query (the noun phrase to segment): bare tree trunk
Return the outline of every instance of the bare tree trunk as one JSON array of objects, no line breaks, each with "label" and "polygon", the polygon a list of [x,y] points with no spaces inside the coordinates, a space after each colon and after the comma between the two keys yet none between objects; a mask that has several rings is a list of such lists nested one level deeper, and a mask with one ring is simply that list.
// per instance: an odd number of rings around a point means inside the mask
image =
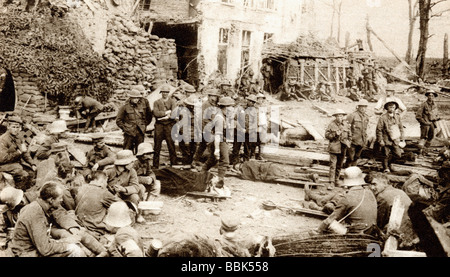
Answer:
[{"label": "bare tree trunk", "polygon": [[444,77],[446,77],[448,73],[448,34],[446,33],[444,37],[443,54],[443,59],[442,70]]},{"label": "bare tree trunk", "polygon": [[341,31],[341,16],[342,4],[342,0],[341,0],[339,4],[338,15],[338,23],[337,38],[337,42],[340,43]]},{"label": "bare tree trunk", "polygon": [[371,32],[369,22],[369,16],[367,13],[366,20],[366,25],[367,41],[368,45],[371,52],[373,52],[373,48],[371,40]]},{"label": "bare tree trunk", "polygon": [[412,0],[408,0],[409,14],[409,26],[408,39],[407,50],[405,56],[405,61],[409,64],[411,64],[412,60],[412,58],[413,36],[415,27],[415,23],[417,19],[417,14],[416,16],[415,8],[417,3],[416,1],[413,7],[412,4]]},{"label": "bare tree trunk", "polygon": [[332,15],[330,30],[330,38],[333,37],[334,25],[335,9],[335,0],[333,0]]},{"label": "bare tree trunk", "polygon": [[417,55],[416,60],[416,73],[423,81],[425,76],[425,61],[427,48],[427,44],[429,36],[429,24],[430,16],[431,0],[419,0],[420,30],[420,35],[419,46]]}]

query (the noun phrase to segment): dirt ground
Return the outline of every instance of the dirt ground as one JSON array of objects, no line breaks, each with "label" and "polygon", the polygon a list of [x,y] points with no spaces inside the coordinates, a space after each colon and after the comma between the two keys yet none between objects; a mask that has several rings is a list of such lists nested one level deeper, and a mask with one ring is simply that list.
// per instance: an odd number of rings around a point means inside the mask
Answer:
[{"label": "dirt ground", "polygon": [[[205,235],[211,238],[219,237],[219,231],[222,216],[230,216],[238,218],[241,224],[237,232],[240,237],[249,240],[259,235],[274,237],[296,234],[302,234],[307,235],[308,231],[318,227],[322,219],[293,212],[288,209],[280,207],[272,210],[265,210],[262,205],[263,201],[270,200],[280,206],[296,208],[301,208],[304,197],[303,187],[294,185],[249,181],[234,177],[226,177],[225,183],[231,190],[231,198],[215,201],[208,198],[202,198],[185,195],[174,197],[162,194],[158,199],[164,203],[160,215],[145,215],[146,222],[134,226],[143,239],[146,249],[153,238],[158,239],[164,243],[176,237],[181,237],[192,234]],[[333,118],[318,110],[308,101],[300,102],[294,101],[280,102],[274,96],[267,99],[270,105],[280,105],[280,118],[284,118],[294,122],[300,118],[311,123],[317,131],[323,135],[326,127]],[[414,94],[398,94],[408,108],[408,113],[403,117],[407,136],[419,136],[419,126],[414,117],[414,108],[424,100],[425,96]],[[338,103],[324,102],[313,102],[317,105],[331,112],[337,108],[350,112],[354,111],[357,103],[347,98],[339,98]],[[369,136],[374,135],[377,117],[373,113],[374,103],[370,103],[367,111],[370,116]],[[80,148],[86,151],[90,148],[89,144],[76,143]],[[149,142],[153,142],[153,138],[146,138]],[[162,154],[161,162],[166,161]],[[112,149],[118,152],[117,146]]]},{"label": "dirt ground", "polygon": [[[320,224],[321,219],[294,213],[286,209],[280,208],[268,211],[263,208],[262,202],[268,199],[281,206],[301,207],[301,203],[304,199],[304,188],[293,185],[249,181],[229,176],[225,181],[232,191],[231,198],[215,202],[209,199],[189,196],[183,196],[176,198],[161,195],[160,200],[165,202],[160,215],[146,215],[147,222],[143,224],[137,224],[136,228],[140,231],[146,243],[152,238],[156,238],[164,242],[171,239],[174,235],[190,233],[206,235],[213,238],[219,236],[220,216],[235,216],[242,222],[238,233],[243,237],[251,237],[257,235],[280,236],[292,234],[306,233]],[[319,133],[324,134],[324,130],[332,118],[314,108],[308,101],[301,102],[293,101],[281,102],[274,98],[269,97],[268,101],[273,105],[280,105],[281,117],[295,122],[299,118],[311,122]],[[425,99],[424,95],[399,93],[397,96],[402,99],[409,110],[404,117],[403,122],[406,128],[406,136],[419,137],[419,125],[414,116],[414,109]],[[357,103],[347,98],[339,98],[338,103],[324,102],[314,102],[319,106],[330,111],[340,108],[348,112],[354,111]],[[377,118],[373,112],[374,103],[370,103],[367,112],[370,116],[369,136],[374,135]],[[398,85],[399,90],[407,86]]]}]

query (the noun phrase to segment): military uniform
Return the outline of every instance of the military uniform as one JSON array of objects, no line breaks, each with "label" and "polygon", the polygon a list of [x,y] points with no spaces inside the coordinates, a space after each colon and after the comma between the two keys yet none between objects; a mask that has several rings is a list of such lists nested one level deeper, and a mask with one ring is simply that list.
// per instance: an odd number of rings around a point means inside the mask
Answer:
[{"label": "military uniform", "polygon": [[347,116],[347,121],[350,125],[351,133],[352,135],[351,146],[348,150],[347,162],[349,166],[356,166],[359,158],[363,150],[367,143],[367,129],[369,121],[368,114],[357,111]]},{"label": "military uniform", "polygon": [[83,96],[80,100],[78,108],[78,111],[82,117],[86,119],[85,130],[87,130],[91,127],[95,128],[96,127],[96,123],[95,118],[103,111],[104,107],[100,102],[93,98],[88,96]]},{"label": "military uniform", "polygon": [[119,128],[123,131],[124,135],[124,140],[123,149],[127,149],[132,150],[135,154],[137,151],[137,146],[144,141],[146,129],[147,125],[149,125],[152,119],[152,112],[149,106],[147,106],[146,101],[142,100],[136,104],[134,104],[129,100],[120,108],[116,117],[116,123]]},{"label": "military uniform", "polygon": [[20,151],[20,146],[24,142],[18,137],[14,136],[8,131],[0,136],[0,172],[4,172],[12,175],[16,183],[23,183],[32,178],[29,172],[24,169],[24,166],[30,168],[35,164],[32,159],[28,151],[24,152]]},{"label": "military uniform", "polygon": [[420,131],[421,129],[420,138],[421,139],[420,144],[426,146],[424,147],[428,147],[431,145],[431,141],[434,139],[435,135],[436,122],[440,119],[438,112],[437,106],[434,101],[427,100],[420,106],[416,113],[416,118],[420,125]]},{"label": "military uniform", "polygon": [[391,116],[390,114],[386,113],[380,116],[376,129],[376,141],[381,147],[383,158],[382,166],[385,171],[391,170],[391,163],[394,156],[400,158],[403,152],[403,151],[399,145],[399,143],[403,137],[403,125],[399,115],[395,113]]},{"label": "military uniform", "polygon": [[348,122],[344,120],[340,123],[335,120],[333,120],[328,126],[325,132],[325,138],[329,140],[328,151],[330,154],[330,161],[329,180],[330,184],[336,184],[339,179],[342,166],[343,166],[344,160],[352,139],[352,134]]}]

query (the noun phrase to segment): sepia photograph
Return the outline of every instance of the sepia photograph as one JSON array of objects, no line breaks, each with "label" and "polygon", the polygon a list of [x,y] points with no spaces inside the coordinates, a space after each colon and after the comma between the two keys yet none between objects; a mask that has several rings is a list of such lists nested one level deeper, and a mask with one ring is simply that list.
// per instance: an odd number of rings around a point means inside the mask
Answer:
[{"label": "sepia photograph", "polygon": [[115,257],[140,257],[139,262],[177,273],[273,272],[285,262],[290,266],[304,258],[399,257],[450,257],[450,68],[448,38],[450,27],[450,0],[0,0],[0,258],[41,257],[91,258],[93,262]]}]

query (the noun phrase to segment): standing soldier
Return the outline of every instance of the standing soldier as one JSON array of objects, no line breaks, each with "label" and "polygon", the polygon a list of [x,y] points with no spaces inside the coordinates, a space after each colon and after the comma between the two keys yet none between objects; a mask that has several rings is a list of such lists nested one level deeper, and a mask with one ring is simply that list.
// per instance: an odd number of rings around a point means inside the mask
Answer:
[{"label": "standing soldier", "polygon": [[389,172],[394,170],[391,163],[394,156],[400,158],[403,152],[402,148],[400,146],[402,141],[404,141],[404,134],[403,125],[400,116],[396,112],[399,105],[394,99],[387,99],[384,107],[387,112],[380,116],[376,129],[376,141],[379,145],[383,157],[382,166],[385,173]]},{"label": "standing soldier", "polygon": [[435,135],[436,121],[440,120],[439,113],[437,107],[434,100],[438,95],[437,93],[429,89],[425,94],[427,99],[419,108],[416,113],[416,118],[418,122],[419,120],[421,133],[420,136],[419,147],[422,154],[424,148],[428,148],[431,144],[431,141],[434,139]]},{"label": "standing soldier", "polygon": [[160,153],[163,141],[165,140],[169,151],[169,156],[171,165],[177,165],[177,157],[175,145],[174,141],[172,137],[172,128],[175,124],[175,120],[171,117],[172,111],[174,111],[177,107],[176,101],[171,97],[169,97],[170,87],[167,85],[162,85],[161,90],[162,97],[154,102],[154,115],[156,120],[155,124],[154,137],[154,152],[153,167],[157,169],[159,168],[160,160]]},{"label": "standing soldier", "polygon": [[82,117],[86,119],[85,127],[84,131],[86,132],[92,127],[93,132],[96,127],[96,123],[95,118],[103,111],[104,107],[100,102],[93,98],[88,96],[80,96],[75,97],[76,111],[77,118]]},{"label": "standing soldier", "polygon": [[[196,102],[198,99],[196,96],[192,95],[184,100],[184,105],[187,110],[183,110],[182,116],[183,118],[179,121],[184,122],[183,129],[183,133],[182,138],[179,142],[180,151],[181,151],[183,159],[183,164],[190,165],[192,164],[195,152],[197,148],[197,143],[193,140],[195,139],[194,135],[195,131],[195,114],[194,109]],[[190,126],[189,133],[184,127]]]},{"label": "standing soldier", "polygon": [[347,114],[342,110],[338,108],[333,115],[335,118],[328,126],[325,132],[325,138],[329,140],[328,150],[330,154],[330,160],[329,181],[330,183],[327,189],[333,189],[337,184],[339,180],[341,169],[343,165],[347,150],[351,145],[352,135],[349,124],[343,117]]},{"label": "standing soldier", "polygon": [[144,141],[145,137],[146,128],[150,123],[152,118],[152,114],[151,110],[149,106],[147,107],[145,100],[142,100],[142,95],[138,90],[134,89],[128,93],[129,98],[125,104],[119,109],[116,119],[116,123],[119,128],[122,129],[124,138],[123,149],[127,149],[132,150],[135,154],[137,151],[137,146]]},{"label": "standing soldier", "polygon": [[[203,130],[206,125],[211,119],[212,115],[216,113],[217,109],[217,103],[220,96],[220,92],[216,89],[207,89],[208,100],[202,104],[202,112],[201,116],[202,122],[202,126],[201,130]],[[200,161],[205,150],[206,150],[208,143],[202,135],[202,141],[198,145],[196,152],[194,156],[194,165],[199,166],[201,165]]]},{"label": "standing soldier", "polygon": [[357,105],[357,110],[351,114],[347,116],[347,121],[350,125],[352,136],[351,146],[348,150],[347,163],[346,167],[351,166],[356,166],[357,162],[360,157],[363,150],[367,143],[367,129],[369,121],[368,115],[366,114],[366,110],[368,105],[368,101],[362,98]]},{"label": "standing soldier", "polygon": [[212,122],[211,121],[213,128],[211,134],[213,137],[213,141],[208,145],[210,152],[208,159],[202,167],[202,171],[207,171],[218,163],[218,176],[219,180],[217,184],[214,188],[219,195],[223,195],[227,194],[226,189],[224,186],[224,179],[226,171],[229,165],[229,149],[227,141],[227,134],[231,129],[229,118],[226,118],[228,107],[234,106],[235,102],[231,97],[223,97],[219,100],[218,105],[221,111],[216,113]]},{"label": "standing soldier", "polygon": [[0,172],[4,172],[12,175],[14,179],[17,188],[25,188],[21,186],[28,186],[27,182],[32,179],[32,176],[36,170],[36,166],[32,159],[25,143],[20,137],[20,133],[22,129],[22,121],[20,117],[16,116],[10,116],[8,119],[8,131],[0,136]]}]

